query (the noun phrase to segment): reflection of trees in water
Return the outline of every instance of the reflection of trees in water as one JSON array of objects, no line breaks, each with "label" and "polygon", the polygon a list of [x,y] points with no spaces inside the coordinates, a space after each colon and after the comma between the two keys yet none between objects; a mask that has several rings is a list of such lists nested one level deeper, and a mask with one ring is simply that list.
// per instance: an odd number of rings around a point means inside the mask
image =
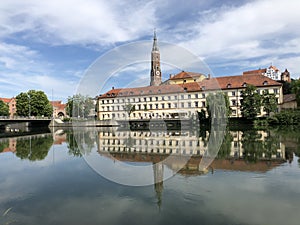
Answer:
[{"label": "reflection of trees in water", "polygon": [[53,143],[53,141],[52,136],[46,136],[44,137],[31,137],[27,139],[21,139],[17,140],[16,149],[16,156],[22,159],[29,159],[30,161],[43,160],[47,155]]},{"label": "reflection of trees in water", "polygon": [[1,141],[0,144],[0,152],[3,152],[4,149],[9,147],[9,141],[7,140],[3,141]]},{"label": "reflection of trees in water", "polygon": [[242,139],[242,144],[244,151],[244,159],[250,162],[257,162],[257,160],[261,158],[270,159],[272,158],[272,155],[276,154],[278,149],[280,148],[280,141],[279,137],[275,135],[268,131],[267,136],[263,139],[262,140],[262,135],[258,133],[258,131],[249,129],[251,130],[246,130],[243,132]]},{"label": "reflection of trees in water", "polygon": [[233,137],[229,130],[230,129],[226,129],[226,130],[223,141],[222,143],[217,157],[220,158],[228,158],[230,156],[231,148],[231,144],[233,140]]},{"label": "reflection of trees in water", "polygon": [[89,154],[92,150],[92,149],[95,145],[95,140],[96,134],[92,131],[71,131],[67,132],[67,140],[68,144],[67,146],[69,150],[69,154],[74,156],[77,157],[81,157],[86,154]]}]

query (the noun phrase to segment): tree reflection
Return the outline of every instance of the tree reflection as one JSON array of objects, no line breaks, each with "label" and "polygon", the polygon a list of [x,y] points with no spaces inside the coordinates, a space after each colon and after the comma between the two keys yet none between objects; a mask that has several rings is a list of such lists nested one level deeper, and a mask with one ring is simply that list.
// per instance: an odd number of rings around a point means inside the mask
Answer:
[{"label": "tree reflection", "polygon": [[0,153],[4,151],[4,149],[9,147],[9,143],[7,139],[6,141],[1,141],[0,144]]},{"label": "tree reflection", "polygon": [[71,131],[67,132],[67,140],[68,144],[67,146],[69,150],[69,154],[76,157],[81,157],[85,154],[89,154],[92,150],[92,149],[95,145],[95,139],[96,135],[94,132],[90,131]]},{"label": "tree reflection", "polygon": [[258,159],[262,157],[263,151],[263,143],[261,139],[261,134],[260,134],[255,130],[251,130],[245,130],[243,133],[241,142],[244,150],[243,155],[244,159],[249,162],[257,162]]},{"label": "tree reflection", "polygon": [[226,129],[226,131],[222,144],[218,153],[218,158],[228,158],[230,156],[231,150],[231,144],[233,140],[233,137],[229,130],[230,129]]},{"label": "tree reflection", "polygon": [[38,136],[40,137],[31,137],[24,139],[19,139],[17,140],[16,149],[16,156],[22,159],[28,159],[31,161],[42,160],[47,156],[50,149],[53,143],[53,141],[52,136],[46,136],[42,137]]}]

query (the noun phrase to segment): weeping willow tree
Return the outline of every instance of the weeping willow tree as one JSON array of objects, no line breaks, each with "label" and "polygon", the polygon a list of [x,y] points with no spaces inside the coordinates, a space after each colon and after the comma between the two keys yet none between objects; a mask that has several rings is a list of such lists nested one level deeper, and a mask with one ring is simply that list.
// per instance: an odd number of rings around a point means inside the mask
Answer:
[{"label": "weeping willow tree", "polygon": [[215,93],[211,93],[206,97],[207,109],[209,121],[212,123],[226,123],[230,114],[231,114],[231,109],[229,105],[229,100],[227,95],[221,92],[217,92]]}]

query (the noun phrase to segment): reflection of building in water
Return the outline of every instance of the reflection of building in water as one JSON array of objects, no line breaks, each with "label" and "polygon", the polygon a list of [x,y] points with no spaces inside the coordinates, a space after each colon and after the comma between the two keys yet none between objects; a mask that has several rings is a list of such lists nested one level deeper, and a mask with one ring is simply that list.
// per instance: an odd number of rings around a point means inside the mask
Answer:
[{"label": "reflection of building in water", "polygon": [[[207,131],[203,132],[200,137],[197,132],[185,131],[156,132],[144,131],[129,131],[123,132],[110,130],[112,131],[105,131],[99,132],[98,152],[123,153],[145,153],[163,155],[168,155],[168,154],[184,156],[202,156],[208,148],[209,140],[209,132]],[[247,144],[243,136],[246,132],[238,131],[231,131],[225,135],[231,135],[230,148],[226,158],[243,158],[249,153],[244,151]],[[285,159],[285,146],[277,140],[273,140],[271,154],[267,154],[264,151],[259,157],[259,159]],[[264,131],[258,131],[253,140],[248,140],[246,141],[261,143],[263,148],[269,137],[271,135]],[[221,148],[225,148],[222,144]],[[224,138],[223,144],[224,144],[225,140]]]},{"label": "reflection of building in water", "polygon": [[15,153],[16,151],[16,145],[17,141],[16,138],[9,138],[7,145],[7,147],[5,147],[2,149],[0,149],[0,153],[10,152]]}]

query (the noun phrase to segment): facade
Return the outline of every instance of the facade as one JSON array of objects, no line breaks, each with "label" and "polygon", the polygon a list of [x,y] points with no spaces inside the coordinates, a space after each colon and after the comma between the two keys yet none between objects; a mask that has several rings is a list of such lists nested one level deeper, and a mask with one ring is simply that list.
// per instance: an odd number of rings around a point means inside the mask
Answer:
[{"label": "facade", "polygon": [[13,96],[13,98],[0,98],[0,100],[1,100],[9,106],[9,114],[10,118],[14,117],[16,114],[16,100]]},{"label": "facade", "polygon": [[[264,75],[262,71],[254,73],[250,71],[246,72],[242,75],[236,76],[228,76],[213,78],[200,73],[182,71],[175,75],[171,75],[169,79],[163,82],[161,80],[160,59],[160,55],[157,43],[156,33],[154,35],[153,47],[151,53],[151,59],[150,86],[131,88],[116,89],[114,88],[98,97],[97,108],[97,119],[102,120],[146,119],[183,118],[190,118],[197,115],[202,109],[206,111],[206,96],[210,93],[214,93],[221,91],[228,95],[232,112],[231,117],[241,117],[241,112],[240,107],[242,98],[240,93],[249,85],[253,85],[257,87],[258,93],[263,94],[264,90],[275,94],[279,105],[283,103],[282,84]],[[261,108],[261,113],[257,116],[263,116],[267,114]]]},{"label": "facade", "polygon": [[66,116],[67,115],[66,112],[66,104],[63,104],[62,101],[50,101],[51,106],[52,104],[53,110],[53,117],[56,118],[62,118]]}]

